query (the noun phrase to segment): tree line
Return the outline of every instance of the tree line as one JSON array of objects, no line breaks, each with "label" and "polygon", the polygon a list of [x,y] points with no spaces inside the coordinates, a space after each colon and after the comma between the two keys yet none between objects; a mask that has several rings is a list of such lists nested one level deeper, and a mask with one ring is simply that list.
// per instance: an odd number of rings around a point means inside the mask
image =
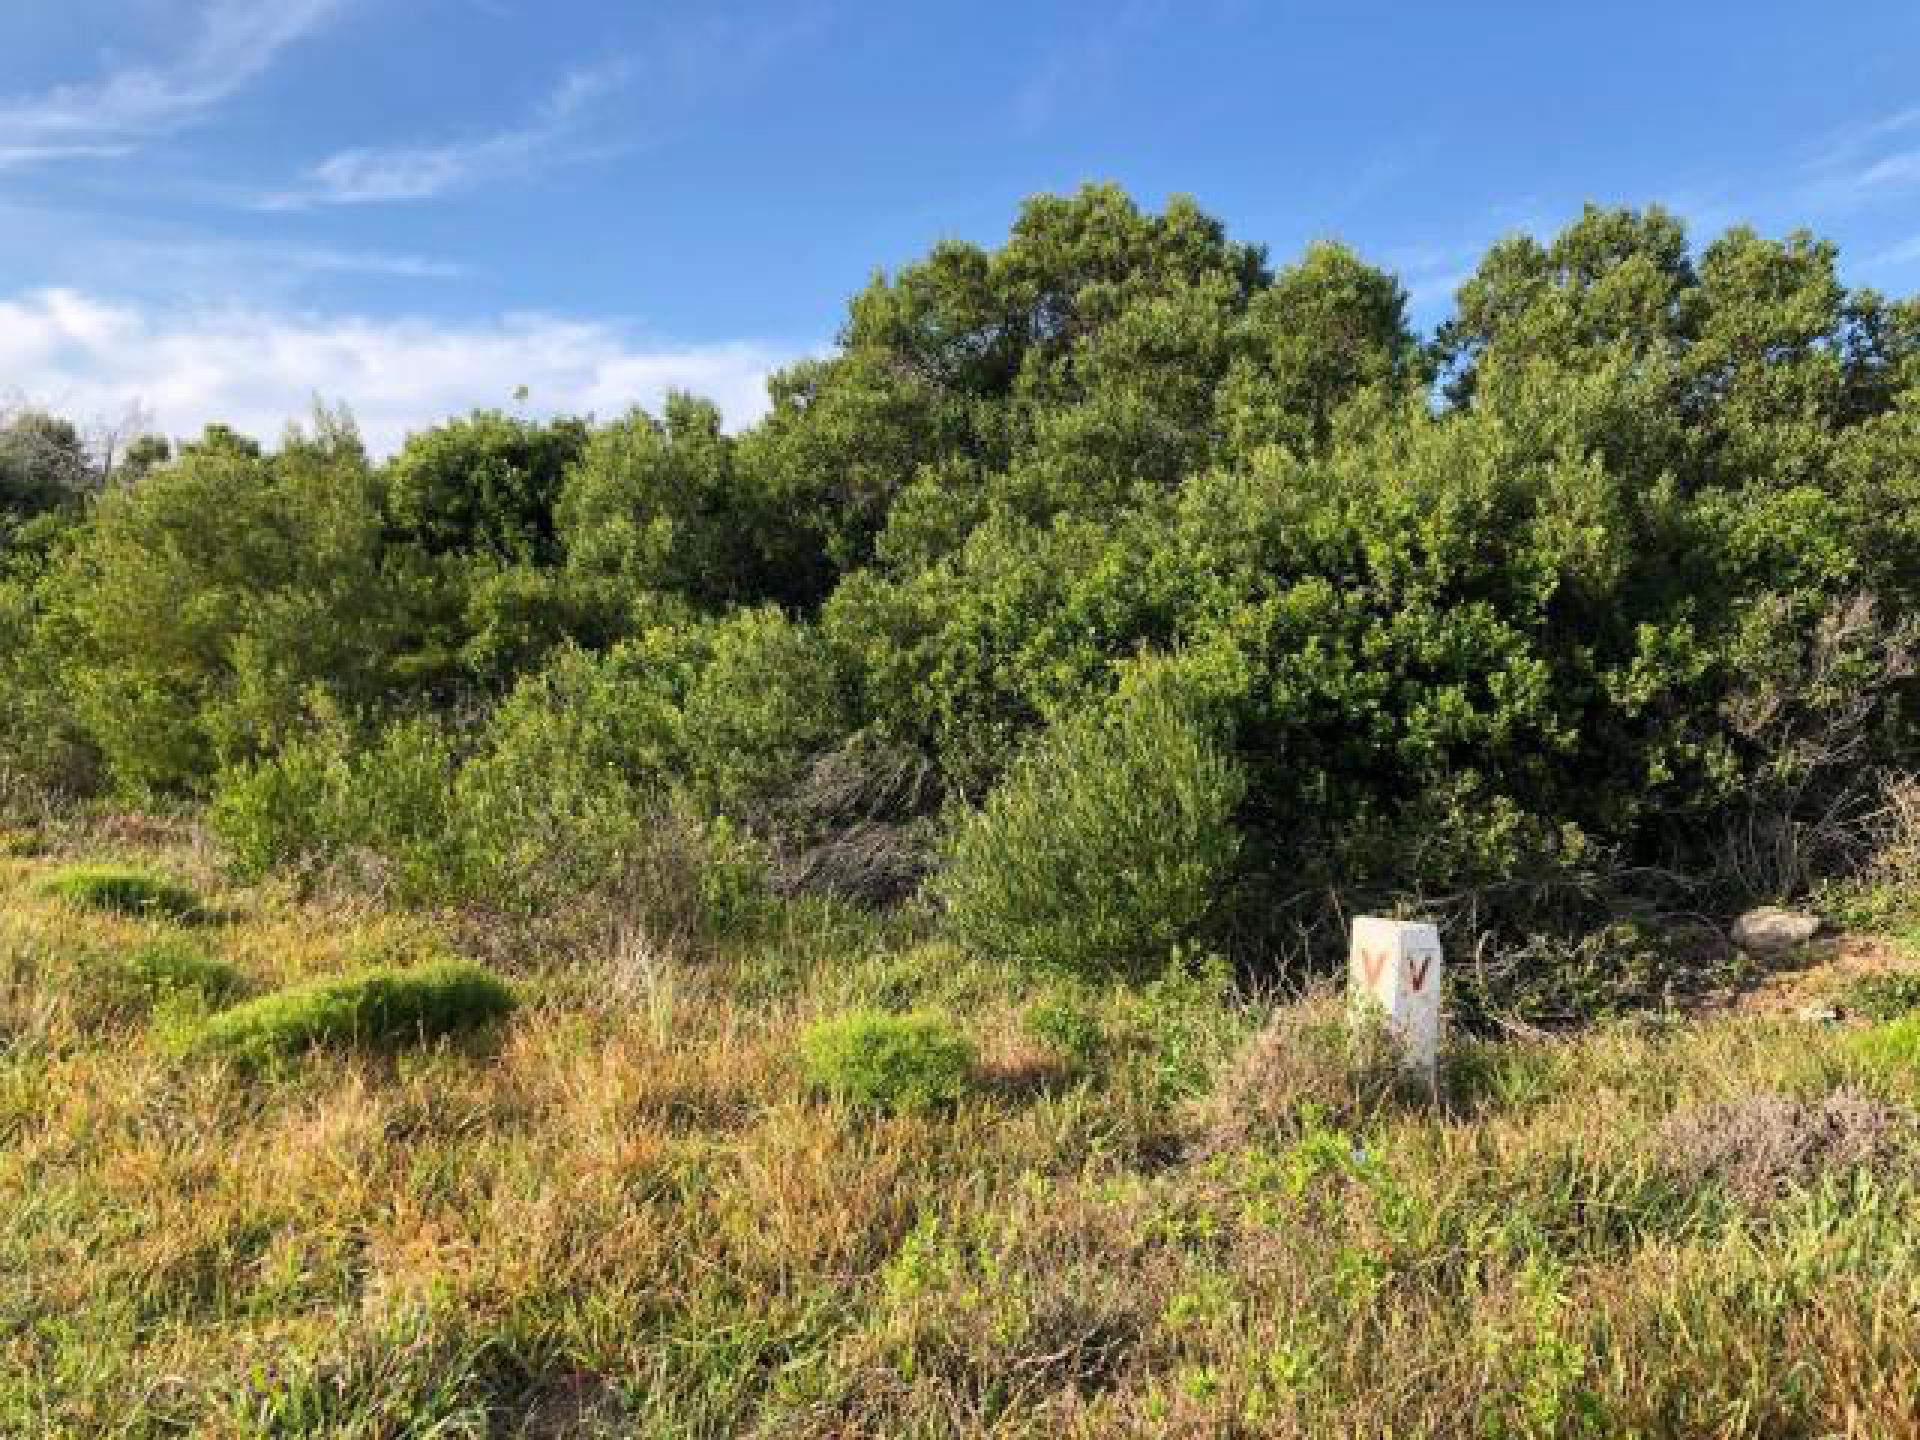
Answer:
[{"label": "tree line", "polygon": [[776,374],[765,419],[730,435],[713,404],[686,394],[606,421],[479,412],[421,431],[376,464],[343,413],[323,413],[270,448],[217,425],[178,447],[141,439],[102,468],[70,425],[22,412],[0,429],[0,762],[11,791],[204,806],[243,869],[371,867],[404,897],[544,912],[657,861],[669,835],[721,917],[756,893],[823,892],[863,904],[917,904],[971,943],[1018,960],[1111,972],[1201,945],[1256,963],[1298,950],[1356,906],[1423,906],[1504,935],[1555,933],[1803,889],[1856,863],[1878,780],[1914,760],[1914,602],[1920,581],[1920,303],[1843,285],[1829,242],[1734,228],[1698,248],[1662,209],[1590,209],[1550,240],[1515,234],[1489,250],[1434,333],[1415,334],[1396,278],[1331,242],[1278,266],[1184,199],[1152,214],[1111,186],[1029,200],[998,249],[950,242],[853,296],[834,351]]}]

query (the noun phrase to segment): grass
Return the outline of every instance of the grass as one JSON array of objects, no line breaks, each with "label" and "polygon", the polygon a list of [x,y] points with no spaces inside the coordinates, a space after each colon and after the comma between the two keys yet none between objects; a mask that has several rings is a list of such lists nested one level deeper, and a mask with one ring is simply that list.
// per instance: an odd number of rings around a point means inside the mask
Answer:
[{"label": "grass", "polygon": [[1864,977],[1850,985],[1841,997],[1841,1005],[1846,1012],[1862,1015],[1879,1022],[1896,1019],[1920,1008],[1920,973],[1906,972],[1888,972]]},{"label": "grass", "polygon": [[1852,1049],[1867,1063],[1891,1075],[1900,1077],[1911,1083],[1920,1081],[1920,1015],[1906,1014],[1871,1028],[1852,1037]]},{"label": "grass", "polygon": [[[82,1024],[61,957],[151,941],[152,921],[73,907],[40,891],[44,861],[0,861],[0,1423],[0,1434],[42,1437],[917,1436],[1889,1436],[1920,1429],[1920,1201],[1910,1167],[1828,1173],[1759,1203],[1688,1175],[1664,1145],[1672,1120],[1766,1092],[1815,1105],[1842,1091],[1910,1104],[1910,1082],[1855,1031],[1760,1016],[1603,1025],[1563,1041],[1464,1045],[1449,1105],[1353,1090],[1317,1047],[1321,1018],[1289,1007],[1227,1003],[1204,966],[1146,985],[1074,994],[1070,1023],[1029,1019],[1052,992],[843,909],[796,904],[760,935],[650,978],[645,1004],[587,960],[502,942],[522,1003],[493,1046],[328,1047],[251,1077],[179,1060],[152,1029]],[[400,975],[459,936],[347,898],[299,900],[267,890],[220,933],[220,956],[268,996],[331,994],[372,955]],[[944,1107],[890,1114],[810,1101],[802,1037],[823,1019],[871,1009],[962,1015],[981,1081]]]},{"label": "grass", "polygon": [[198,945],[184,938],[168,937],[88,959],[86,967],[109,990],[151,1005],[179,1001],[216,1008],[235,998],[244,989],[244,980],[237,968],[214,956]]},{"label": "grass", "polygon": [[183,1048],[193,1054],[219,1057],[248,1066],[325,1047],[389,1047],[420,1043],[481,1028],[508,1015],[516,1004],[510,987],[480,966],[442,959],[406,968],[380,968],[318,981],[264,996],[211,1017],[185,1037]]},{"label": "grass", "polygon": [[79,907],[134,917],[183,922],[199,921],[205,914],[199,896],[189,887],[144,869],[113,865],[88,865],[63,868],[43,878],[40,892]]}]

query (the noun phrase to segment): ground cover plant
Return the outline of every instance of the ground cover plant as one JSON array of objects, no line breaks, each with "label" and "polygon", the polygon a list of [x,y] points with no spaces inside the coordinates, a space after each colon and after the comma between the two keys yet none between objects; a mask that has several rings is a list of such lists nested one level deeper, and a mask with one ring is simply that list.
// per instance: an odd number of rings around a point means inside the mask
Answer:
[{"label": "ground cover plant", "polygon": [[924,1109],[950,1105],[961,1099],[972,1080],[975,1063],[974,1045],[950,1021],[932,1014],[893,1015],[866,1010],[829,1018],[814,1025],[802,1036],[801,1047],[808,1080],[825,1093],[860,1104],[890,1110]]},{"label": "ground cover plant", "polygon": [[42,883],[44,892],[74,905],[158,920],[193,921],[204,914],[199,898],[190,887],[135,867],[96,864],[71,867],[48,876]]},{"label": "ground cover plant", "polygon": [[391,967],[361,970],[265,995],[212,1016],[183,1040],[192,1054],[221,1057],[243,1065],[256,1064],[325,1046],[387,1047],[428,1042],[452,1034],[479,1029],[510,1014],[515,1003],[511,988],[480,966],[458,961],[438,960],[401,968]]},{"label": "ground cover plant", "polygon": [[85,965],[109,987],[151,1005],[180,1001],[215,1007],[235,998],[244,990],[245,979],[233,966],[212,955],[194,941],[176,937],[142,943],[127,949],[87,958]]}]

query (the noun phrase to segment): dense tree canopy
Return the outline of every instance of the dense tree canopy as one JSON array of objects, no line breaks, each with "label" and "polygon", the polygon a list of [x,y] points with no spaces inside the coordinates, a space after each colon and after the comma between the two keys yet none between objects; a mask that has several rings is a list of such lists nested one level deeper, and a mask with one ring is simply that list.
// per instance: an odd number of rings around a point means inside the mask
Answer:
[{"label": "dense tree canopy", "polygon": [[[1819,833],[1876,767],[1913,762],[1911,619],[1920,578],[1920,305],[1845,287],[1829,243],[1736,228],[1698,248],[1663,210],[1588,210],[1554,238],[1516,235],[1492,247],[1429,342],[1412,333],[1400,283],[1333,242],[1277,267],[1184,199],[1151,214],[1111,186],[1031,200],[999,249],[950,242],[854,296],[836,349],[775,376],[765,420],[730,436],[712,404],[686,395],[603,422],[479,413],[421,433],[377,465],[336,419],[270,452],[216,427],[173,457],[149,453],[4,592],[0,686],[117,786],[150,793],[265,795],[305,774],[348,788],[447,769],[435,843],[519,860],[589,822],[604,855],[610,795],[631,812],[689,811],[780,845],[841,830],[925,839],[942,804],[1016,814],[1003,777],[1046,796],[1045,759],[1105,744],[1093,716],[1150,671],[1200,739],[1167,743],[1241,777],[1207,928],[1249,946],[1328,897],[1536,893],[1596,868],[1718,873],[1729,832],[1794,837],[1797,870],[1743,880],[1752,888],[1805,882]],[[12,524],[70,503],[83,446],[60,422],[25,416],[0,433],[0,505]],[[267,851],[366,843],[337,794],[325,821],[274,833]],[[1016,811],[1029,830],[1112,809],[1082,796]],[[38,754],[15,723],[0,739],[16,766]],[[1083,835],[1058,853],[1104,853]]]}]

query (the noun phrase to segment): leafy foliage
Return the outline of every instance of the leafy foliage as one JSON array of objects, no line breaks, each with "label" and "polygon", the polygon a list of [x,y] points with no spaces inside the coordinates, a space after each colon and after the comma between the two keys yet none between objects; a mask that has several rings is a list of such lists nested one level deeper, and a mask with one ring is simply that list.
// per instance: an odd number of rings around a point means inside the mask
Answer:
[{"label": "leafy foliage", "polygon": [[1239,841],[1232,820],[1245,788],[1242,775],[1172,684],[1172,672],[1153,676],[1107,709],[1071,715],[1019,760],[980,810],[961,818],[949,845],[947,870],[939,882],[955,935],[977,951],[1094,978],[1157,973],[1173,948],[1200,933],[1230,884]]},{"label": "leafy foliage", "polygon": [[[17,417],[0,437],[0,769],[8,785],[206,800],[246,869],[342,859],[412,899],[482,896],[530,913],[621,881],[659,816],[765,847],[783,877],[856,873],[842,892],[895,900],[924,873],[935,815],[960,811],[946,891],[957,924],[982,946],[1091,971],[1157,966],[1174,941],[1201,936],[1261,961],[1356,908],[1418,903],[1544,956],[1626,913],[1696,911],[1799,891],[1856,863],[1882,775],[1913,767],[1920,632],[1920,304],[1842,285],[1830,243],[1735,229],[1698,246],[1666,211],[1591,208],[1557,235],[1494,245],[1424,345],[1394,277],[1327,243],[1277,268],[1185,198],[1151,213],[1111,186],[1030,200],[998,248],[947,242],[853,296],[837,346],[772,378],[765,420],[730,436],[712,405],[687,395],[604,422],[477,413],[425,431],[376,464],[337,414],[270,451],[217,425],[178,452],[136,446],[96,502],[89,447],[47,417]],[[1208,758],[1164,735],[1177,780],[1127,734],[1130,687],[1153,655],[1172,656],[1195,695]]]}]

